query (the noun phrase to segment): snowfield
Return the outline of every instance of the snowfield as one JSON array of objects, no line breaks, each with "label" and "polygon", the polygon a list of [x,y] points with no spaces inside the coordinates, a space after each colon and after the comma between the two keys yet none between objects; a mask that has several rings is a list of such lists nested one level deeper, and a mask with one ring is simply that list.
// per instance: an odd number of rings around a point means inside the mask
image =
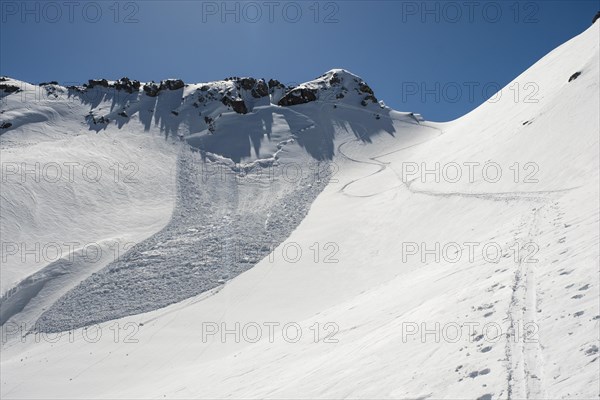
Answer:
[{"label": "snowfield", "polygon": [[[344,70],[333,70],[293,89],[276,82],[242,78],[186,86],[174,80],[117,91],[124,82],[90,82],[88,87],[35,86],[8,78],[2,83],[19,87],[20,91],[2,94],[2,137],[1,239],[2,249],[0,320],[2,324],[1,398],[214,398],[585,399],[600,398],[599,152],[600,122],[600,22],[550,53],[474,111],[451,123],[429,123],[418,114],[393,111],[382,104],[362,79]],[[58,247],[62,257],[51,257]]]}]

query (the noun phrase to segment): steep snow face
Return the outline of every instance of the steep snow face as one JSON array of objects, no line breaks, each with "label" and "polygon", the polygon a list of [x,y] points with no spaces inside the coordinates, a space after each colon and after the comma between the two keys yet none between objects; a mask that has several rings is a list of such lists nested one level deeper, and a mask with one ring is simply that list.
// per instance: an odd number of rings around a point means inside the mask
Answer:
[{"label": "steep snow face", "polygon": [[[189,122],[198,99],[195,88],[167,89],[156,97],[162,101],[156,131],[182,133],[190,139],[208,137],[184,163],[205,158],[210,169],[219,165],[235,176],[252,168],[334,160],[324,186],[297,227],[258,264],[235,278],[205,275],[221,286],[168,307],[53,336],[26,334],[13,324],[2,349],[2,397],[123,398],[171,397],[186,398],[536,398],[598,398],[598,330],[600,322],[598,266],[599,196],[598,114],[600,94],[599,50],[600,24],[595,25],[549,54],[501,91],[501,100],[488,102],[463,118],[446,124],[429,124],[412,114],[395,112],[373,102],[362,105],[361,79],[336,69],[315,80],[286,91],[279,100],[256,105],[245,115],[225,110],[211,134],[206,126],[175,122],[189,112],[171,113],[190,94]],[[159,280],[154,257],[178,276],[176,265],[191,259],[190,271],[205,268],[191,253],[199,230],[209,226],[226,229],[224,237],[240,234],[229,219],[251,215],[260,221],[271,204],[307,205],[299,196],[308,186],[289,186],[283,178],[275,182],[276,197],[288,192],[290,201],[278,203],[256,187],[271,187],[262,180],[251,184],[208,187],[213,191],[204,196],[192,181],[184,197],[190,207],[177,207],[171,226],[142,244],[113,274],[126,274],[111,283],[105,275],[96,276],[60,300],[35,296],[43,309],[54,305],[48,317],[74,312],[84,314],[110,304],[110,285],[125,280],[141,294],[144,288],[133,280],[152,276],[151,294],[179,279],[167,273]],[[245,120],[264,135],[235,137],[249,141],[251,152],[236,151],[225,157],[222,145]],[[537,86],[536,103],[513,97],[515,85],[526,91],[528,82]],[[202,211],[208,201],[225,202],[230,194],[237,196],[235,207]],[[132,116],[120,129],[144,129],[143,116]],[[123,131],[111,131],[114,121],[101,131],[112,140]],[[14,131],[1,142],[22,146]],[[274,225],[285,224],[285,215],[299,215],[285,210]],[[215,218],[193,219],[194,209]],[[288,94],[293,106],[276,107]],[[13,206],[3,202],[3,217]],[[129,298],[132,309],[143,303]],[[110,102],[98,104],[110,111]],[[273,227],[268,215],[264,226]]]},{"label": "steep snow face", "polygon": [[[342,107],[333,118],[331,105],[324,96],[300,111],[270,103],[290,90],[278,82],[234,77],[222,81],[188,85],[177,79],[145,84],[126,78],[115,81],[96,79],[78,87],[62,87],[53,82],[36,86],[4,77],[2,144],[5,150],[3,177],[7,191],[3,198],[3,234],[14,239],[3,248],[1,324],[26,322],[32,329],[58,331],[160,308],[211,289],[253,266],[289,235],[306,214],[312,201],[329,181],[336,133],[341,129],[364,141],[380,132],[394,134],[394,122],[410,117],[377,106],[387,117],[371,114],[369,120],[351,115]],[[359,77],[341,71],[328,74],[327,80],[352,80],[357,86],[365,85]],[[184,140],[200,152],[194,155],[180,143]],[[92,249],[98,256],[90,257]]]},{"label": "steep snow face", "polygon": [[[139,135],[137,127],[110,130],[99,135],[89,131],[85,118],[90,107],[70,95],[68,89],[56,85],[34,86],[23,82],[6,79],[4,83],[20,88],[17,92],[2,97],[2,122],[11,126],[3,130],[0,142],[2,157],[1,231],[4,245],[3,249],[1,289],[3,294],[27,277],[49,264],[62,258],[74,258],[86,245],[118,246],[145,236],[147,232],[159,229],[169,220],[174,204],[176,147],[157,135]],[[50,275],[67,275],[68,269],[55,265],[54,272],[46,271]],[[98,268],[103,264],[99,261],[80,267],[87,270]],[[47,244],[57,244],[59,248],[43,249]],[[104,250],[104,260],[110,250]]]}]

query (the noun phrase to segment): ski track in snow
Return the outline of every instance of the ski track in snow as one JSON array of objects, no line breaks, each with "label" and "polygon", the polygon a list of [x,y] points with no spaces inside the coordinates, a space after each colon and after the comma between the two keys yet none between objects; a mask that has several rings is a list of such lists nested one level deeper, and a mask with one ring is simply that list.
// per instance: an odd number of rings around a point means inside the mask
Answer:
[{"label": "ski track in snow", "polygon": [[[399,185],[374,194],[364,195],[353,195],[348,193],[347,190],[351,185],[361,180],[366,179],[382,172],[387,169],[388,163],[383,162],[378,160],[379,158],[418,146],[432,139],[428,139],[421,142],[406,146],[393,151],[369,158],[370,161],[359,160],[352,157],[343,151],[343,147],[354,142],[360,142],[364,139],[362,135],[356,138],[352,138],[343,142],[337,146],[338,153],[344,158],[352,162],[363,164],[379,166],[378,170],[368,175],[355,179],[351,180],[345,184],[339,191],[350,197],[365,198],[372,197],[403,186]],[[441,136],[444,132],[437,128],[429,127],[428,128],[439,130]],[[367,130],[361,123],[360,125],[366,134]],[[417,125],[403,121],[400,121],[408,124]]]},{"label": "ski track in snow", "polygon": [[368,161],[356,159],[343,151],[343,147],[362,138],[352,138],[340,144],[337,148],[340,155],[349,161],[366,165],[374,165],[380,167],[377,171],[345,183],[339,191],[348,197],[369,198],[405,186],[411,193],[434,197],[449,198],[453,197],[472,198],[488,201],[525,201],[543,204],[535,208],[528,220],[521,224],[514,240],[525,244],[521,247],[517,268],[514,275],[511,297],[507,317],[510,322],[510,332],[506,338],[507,399],[546,399],[544,379],[544,362],[538,332],[539,326],[537,322],[537,283],[534,265],[526,260],[527,255],[525,246],[529,243],[536,243],[536,236],[539,232],[538,221],[540,212],[546,208],[555,195],[571,191],[582,186],[554,190],[480,193],[454,192],[437,192],[429,190],[419,190],[412,187],[413,180],[406,182],[396,175],[401,184],[376,193],[365,195],[355,195],[348,192],[348,188],[356,182],[370,178],[384,171],[390,163],[379,161],[381,157],[406,150],[424,143],[425,141],[372,157]]},{"label": "ski track in snow", "polygon": [[[511,299],[507,313],[510,325],[505,348],[507,363],[507,393],[508,399],[545,399],[543,376],[543,359],[537,329],[537,292],[535,270],[535,265],[530,262],[523,256],[524,246],[522,246],[513,280]],[[515,241],[520,241],[527,244],[534,242],[539,229],[538,227],[539,215],[546,205],[534,209],[528,221],[523,222],[515,235]],[[532,333],[526,328],[533,328]],[[519,237],[524,233],[524,237]]]},{"label": "ski track in snow", "polygon": [[348,193],[348,188],[356,182],[369,178],[382,172],[387,169],[388,164],[377,159],[415,147],[433,139],[429,139],[422,142],[400,148],[396,150],[368,158],[371,161],[360,160],[352,157],[342,151],[343,147],[353,142],[361,141],[361,138],[354,138],[341,143],[337,148],[340,155],[349,161],[362,164],[379,166],[378,170],[365,176],[351,180],[342,186],[339,191],[350,197],[363,198],[369,198],[402,187],[406,187],[411,193],[437,197],[467,197],[495,201],[515,201],[524,200],[541,202],[545,202],[549,200],[548,196],[543,196],[563,193],[580,188],[582,186],[578,186],[562,189],[539,191],[496,192],[438,192],[429,190],[412,188],[412,185],[418,178],[408,181],[404,181],[399,177],[397,177],[401,184],[382,191],[366,195],[357,195]]},{"label": "ski track in snow", "polygon": [[[177,157],[176,202],[168,222],[124,255],[50,304],[40,319],[50,324],[44,332],[56,332],[130,315],[147,330],[146,343],[136,349],[138,359],[118,359],[127,349],[105,341],[98,352],[80,340],[71,348],[41,342],[29,348],[15,340],[4,349],[2,394],[34,399],[49,393],[62,398],[100,397],[203,397],[414,398],[422,400],[432,397],[493,399],[597,398],[598,338],[590,333],[598,329],[597,274],[598,213],[592,201],[597,202],[597,155],[592,144],[597,144],[598,125],[590,118],[598,108],[598,23],[585,36],[559,48],[518,78],[539,83],[544,95],[538,105],[507,101],[483,105],[455,124],[428,124],[407,113],[379,114],[377,102],[363,108],[343,103],[314,101],[325,106],[349,109],[345,119],[330,112],[306,115],[288,107],[280,116],[288,125],[279,134],[291,133],[289,140],[269,142],[268,157],[238,167],[217,151],[210,156],[226,169],[227,180],[208,184],[197,177],[202,153],[183,151]],[[459,153],[526,157],[548,167],[541,172],[561,189],[532,191],[435,191],[415,179],[407,181],[396,168],[407,150],[430,142],[442,157]],[[293,347],[263,343],[215,349],[185,338],[200,326],[198,315],[233,322],[243,315],[258,318],[282,293],[286,296],[274,316],[294,316],[304,325],[314,322],[308,316],[340,323],[340,348],[308,348],[308,340]],[[414,227],[416,239],[433,240],[452,236],[514,243],[519,254],[494,271],[461,263],[449,272],[434,265],[391,279],[397,243]],[[241,183],[229,178],[273,165],[281,158],[319,163],[292,151],[288,143],[319,145],[319,141],[301,143],[304,130],[308,135],[326,133],[327,155],[342,158],[351,178],[339,181],[315,201],[329,181],[292,184],[258,178]],[[343,260],[349,271],[314,267],[295,275],[277,271],[263,259],[302,222],[312,206],[311,214],[291,238],[300,241],[313,236],[343,238],[347,252]],[[425,318],[462,322],[491,320],[509,328],[494,338],[499,345],[482,347],[488,340],[464,347],[420,342],[399,344],[398,333],[401,321]],[[180,92],[167,92],[161,96],[176,105],[177,114],[168,103],[155,120],[167,136],[177,131],[186,109],[196,128],[205,128],[189,100],[180,104]],[[36,297],[37,284],[60,284],[61,265],[51,265],[23,282],[22,297]],[[380,150],[364,149],[375,133],[404,134],[402,124],[407,134],[393,143],[369,143]],[[228,281],[261,261],[257,276],[247,273],[227,288]],[[392,190],[407,197],[403,206],[382,195]],[[535,261],[528,245],[548,248],[548,252]],[[371,280],[370,262],[384,271],[382,280]],[[150,101],[157,107],[161,99],[148,99],[131,108],[134,112]],[[567,79],[576,69],[582,76],[573,83]],[[336,284],[331,298],[320,294]],[[237,257],[238,245],[244,245],[243,260]],[[19,313],[16,296],[9,308]],[[560,246],[572,231],[574,240]],[[10,212],[19,205],[6,201]],[[382,158],[397,153],[398,158]]]}]

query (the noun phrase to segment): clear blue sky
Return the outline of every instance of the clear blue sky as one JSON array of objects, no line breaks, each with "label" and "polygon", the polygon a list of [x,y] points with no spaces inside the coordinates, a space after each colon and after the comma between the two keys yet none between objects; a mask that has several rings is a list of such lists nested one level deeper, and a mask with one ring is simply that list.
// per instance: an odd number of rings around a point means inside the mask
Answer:
[{"label": "clear blue sky", "polygon": [[[467,1],[278,1],[235,2],[187,1],[86,1],[26,2],[1,0],[0,74],[32,82],[56,80],[64,84],[79,84],[96,77],[115,79],[125,76],[143,81],[176,77],[188,82],[210,81],[232,76],[272,77],[286,83],[310,80],[332,68],[345,68],[363,77],[386,104],[398,110],[421,112],[429,120],[445,121],[461,116],[486,100],[485,86],[492,95],[494,87],[503,86],[551,50],[589,27],[593,17],[600,8],[599,0],[577,1]],[[471,97],[468,86],[477,83]]]}]

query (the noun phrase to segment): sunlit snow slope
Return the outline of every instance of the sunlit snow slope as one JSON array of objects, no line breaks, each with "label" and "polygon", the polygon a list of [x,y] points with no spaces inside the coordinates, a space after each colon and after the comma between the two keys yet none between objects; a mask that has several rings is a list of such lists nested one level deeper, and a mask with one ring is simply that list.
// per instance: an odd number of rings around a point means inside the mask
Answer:
[{"label": "sunlit snow slope", "polygon": [[[2,119],[17,121],[2,137],[2,163],[23,161],[132,162],[140,167],[136,186],[112,178],[104,183],[61,182],[60,198],[55,184],[10,179],[2,186],[2,240],[28,244],[64,241],[137,243],[123,259],[53,265],[13,256],[2,262],[3,330],[1,393],[3,398],[368,398],[591,399],[600,396],[598,354],[600,321],[598,252],[599,232],[599,22],[549,54],[486,103],[457,121],[441,124],[422,121],[418,114],[398,113],[379,103],[361,79],[340,69],[293,89],[247,81],[238,89],[232,81],[165,90],[153,99],[142,93],[123,104],[124,116],[109,98],[92,104],[93,124],[80,117],[90,112],[90,102],[75,101],[60,108],[42,101],[23,104],[13,93],[4,98]],[[231,183],[230,177],[270,169],[276,173],[272,180],[260,174]],[[281,172],[291,165],[305,167],[303,179],[293,179]],[[230,100],[211,102],[210,87]],[[102,117],[110,120],[103,128],[90,130]],[[235,240],[244,240],[241,252],[233,249]],[[192,174],[181,169],[211,169]],[[213,172],[222,165],[225,177]]]}]

